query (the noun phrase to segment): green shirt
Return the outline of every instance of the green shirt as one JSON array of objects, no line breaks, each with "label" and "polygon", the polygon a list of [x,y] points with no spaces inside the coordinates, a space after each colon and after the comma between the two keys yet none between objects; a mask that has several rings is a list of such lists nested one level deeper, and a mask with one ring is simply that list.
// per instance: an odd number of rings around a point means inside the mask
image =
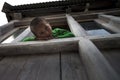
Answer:
[{"label": "green shirt", "polygon": [[[67,30],[58,28],[56,28],[52,30],[52,34],[54,38],[63,38],[74,37],[74,34]],[[22,42],[30,41],[34,41],[35,40],[35,36],[31,36],[33,37],[27,37],[22,40]]]}]

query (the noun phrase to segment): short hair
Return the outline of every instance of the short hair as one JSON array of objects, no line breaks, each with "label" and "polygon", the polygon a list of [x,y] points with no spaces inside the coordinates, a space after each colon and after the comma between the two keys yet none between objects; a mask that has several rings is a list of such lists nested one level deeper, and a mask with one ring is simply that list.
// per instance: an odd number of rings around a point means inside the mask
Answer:
[{"label": "short hair", "polygon": [[44,20],[46,19],[44,18],[37,17],[33,19],[30,24],[30,28],[33,34],[36,35],[35,32],[35,27],[36,29],[38,24],[39,25],[48,21]]},{"label": "short hair", "polygon": [[35,17],[37,18],[35,18],[31,21],[30,26],[36,26],[40,23],[46,22],[45,18]]}]

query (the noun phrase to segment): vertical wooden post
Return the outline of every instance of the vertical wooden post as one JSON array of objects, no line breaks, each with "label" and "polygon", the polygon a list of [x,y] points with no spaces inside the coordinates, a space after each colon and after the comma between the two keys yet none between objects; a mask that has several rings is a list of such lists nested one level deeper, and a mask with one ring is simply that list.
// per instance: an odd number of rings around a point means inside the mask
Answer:
[{"label": "vertical wooden post", "polygon": [[87,33],[77,21],[75,21],[75,19],[71,16],[68,14],[66,14],[67,21],[70,28],[70,29],[75,36],[78,37],[83,36],[87,36]]},{"label": "vertical wooden post", "polygon": [[33,36],[32,31],[31,33],[29,26],[27,29],[22,32],[19,36],[15,38],[16,39],[11,42],[13,43],[20,42],[21,40],[28,36]]},{"label": "vertical wooden post", "polygon": [[89,40],[84,38],[80,38],[79,45],[79,53],[81,57],[84,62],[84,64],[87,70],[88,76],[90,80],[119,80],[119,76],[117,74],[113,69],[108,62],[104,57],[102,54],[93,43]]}]

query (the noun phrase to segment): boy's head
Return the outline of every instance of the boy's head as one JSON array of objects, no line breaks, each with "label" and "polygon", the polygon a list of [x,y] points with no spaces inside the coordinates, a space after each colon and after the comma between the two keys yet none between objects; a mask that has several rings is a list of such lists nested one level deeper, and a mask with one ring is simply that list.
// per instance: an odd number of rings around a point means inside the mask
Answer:
[{"label": "boy's head", "polygon": [[30,24],[30,28],[32,32],[36,37],[37,40],[45,40],[52,39],[52,29],[49,23],[43,18],[42,18],[36,17],[38,18],[34,18],[31,22]]}]

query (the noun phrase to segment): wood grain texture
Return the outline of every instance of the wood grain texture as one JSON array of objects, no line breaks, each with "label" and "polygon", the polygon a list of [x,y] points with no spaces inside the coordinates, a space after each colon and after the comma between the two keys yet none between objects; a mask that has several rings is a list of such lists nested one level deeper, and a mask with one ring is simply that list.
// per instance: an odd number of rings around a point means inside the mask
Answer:
[{"label": "wood grain texture", "polygon": [[85,37],[91,40],[97,47],[101,49],[106,49],[104,48],[108,49],[115,48],[120,48],[120,34],[111,34],[113,35],[101,36],[97,36]]},{"label": "wood grain texture", "polygon": [[103,26],[105,28],[114,32],[119,33],[120,33],[120,18],[115,16],[109,15],[99,15],[99,18],[95,20],[98,24]]},{"label": "wood grain texture", "polygon": [[60,80],[60,71],[59,58],[59,54],[47,55],[48,54],[44,55],[34,55],[30,56],[23,68],[20,73],[17,79],[18,80]]},{"label": "wood grain texture", "polygon": [[86,73],[85,68],[82,62],[78,52],[71,52],[67,53],[63,52],[62,54],[61,52],[61,68],[62,76],[61,74],[62,78],[61,80],[88,80],[87,74]]},{"label": "wood grain texture", "polygon": [[111,15],[99,15],[99,19],[108,23],[111,25],[115,26],[116,27],[120,30],[120,25],[119,27],[120,23],[120,17],[115,16]]},{"label": "wood grain texture", "polygon": [[[16,55],[31,54],[37,53],[38,54],[40,54],[40,52],[43,53],[49,53],[49,52],[53,53],[61,51],[63,52],[66,51],[76,51],[78,50],[77,46],[78,48],[78,41],[81,40],[81,37],[76,37],[78,38],[70,38],[60,39],[56,39],[45,41],[38,41],[22,42],[17,43],[5,44],[1,44],[0,47],[0,56],[1,56],[5,55],[3,56]],[[85,37],[89,39],[99,48],[105,49],[110,48],[119,48],[120,46],[120,41],[119,43],[120,38],[120,34],[113,34],[115,35],[103,36],[95,36],[89,37],[87,36]]]},{"label": "wood grain texture", "polygon": [[28,55],[24,56],[10,57],[6,57],[1,61],[0,62],[0,80],[42,80],[40,79],[45,80],[60,80],[60,70],[59,66],[60,68],[59,63],[59,54],[47,55],[48,54],[44,55]]},{"label": "wood grain texture", "polygon": [[73,34],[77,37],[83,36],[87,36],[87,33],[78,22],[76,22],[74,18],[68,14],[66,14],[67,21],[70,29]]},{"label": "wood grain texture", "polygon": [[[87,21],[89,20],[90,21],[94,19],[97,19],[98,18],[97,15],[102,14],[116,15],[120,15],[120,10],[118,9],[108,9],[107,11],[105,10],[92,11],[86,12],[88,13],[84,12],[72,12],[71,14],[76,20],[80,22]],[[65,15],[67,14],[56,14],[58,15],[54,15],[42,16],[43,17],[44,17],[48,20],[50,24],[54,26],[59,26],[56,24],[65,25],[66,25],[66,20]],[[29,17],[31,18],[23,18],[23,19],[19,21],[14,23],[16,27],[17,26],[24,26],[29,25],[31,21],[34,17]],[[61,20],[62,18],[62,22]]]},{"label": "wood grain texture", "polygon": [[0,37],[0,42],[1,42],[7,38],[11,35],[18,30],[20,29],[18,28],[14,28],[14,29],[5,34],[1,36]]},{"label": "wood grain texture", "polygon": [[0,36],[4,35],[5,34],[14,28],[14,21],[12,21],[4,25],[0,26]]},{"label": "wood grain texture", "polygon": [[89,79],[92,80],[118,80],[120,79],[118,75],[115,71],[110,65],[109,63],[102,54],[97,48],[90,40],[83,38],[82,37],[79,43],[79,53],[81,57],[84,62],[84,64],[87,70],[88,76]]},{"label": "wood grain texture", "polygon": [[109,23],[109,22],[111,18],[111,17],[112,16],[108,15],[100,14],[102,15],[98,15],[98,18],[101,20],[107,22],[105,23]]},{"label": "wood grain texture", "polygon": [[29,27],[23,31],[20,35],[15,38],[16,39],[11,42],[13,43],[20,42],[20,41],[31,34],[31,37],[33,35],[30,30],[30,27]]},{"label": "wood grain texture", "polygon": [[26,61],[27,57],[6,57],[1,61],[0,62],[0,80],[17,80],[17,78],[24,65]]},{"label": "wood grain texture", "polygon": [[120,77],[120,48],[116,48],[118,49],[107,49],[101,50],[101,51],[106,59],[108,60],[110,64],[115,70],[119,75]]},{"label": "wood grain texture", "polygon": [[95,22],[102,26],[102,27],[115,33],[120,33],[120,29],[118,27],[120,26],[116,27],[115,26],[108,23],[105,23],[104,21],[97,19],[96,18]]},{"label": "wood grain texture", "polygon": [[75,51],[78,49],[75,47],[78,47],[78,42],[77,40],[73,41],[75,39],[70,38],[72,39],[59,40],[53,41],[48,42],[50,41],[46,42],[48,41],[41,41],[41,42],[39,41],[35,42],[37,41],[29,42],[14,43],[13,43],[10,45],[4,44],[0,45],[0,55],[2,56],[4,56],[9,55],[7,56],[12,55],[16,55],[31,54],[39,54],[43,53],[41,54],[45,53],[49,53],[50,51],[50,54],[53,53],[61,51]]}]

